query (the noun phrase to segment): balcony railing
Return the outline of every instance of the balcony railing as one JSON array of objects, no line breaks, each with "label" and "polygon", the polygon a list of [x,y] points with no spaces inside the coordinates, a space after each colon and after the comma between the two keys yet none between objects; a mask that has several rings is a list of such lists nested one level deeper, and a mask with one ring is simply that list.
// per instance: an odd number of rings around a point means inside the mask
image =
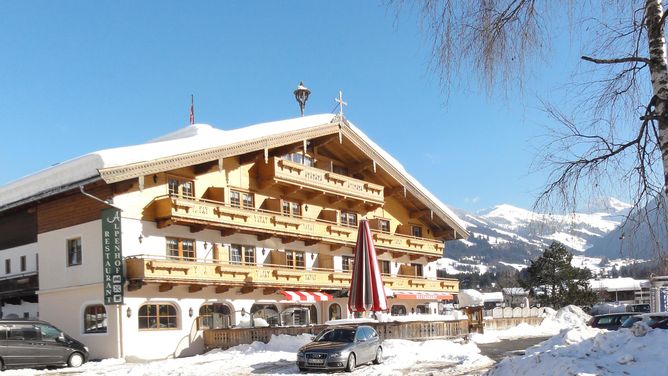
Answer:
[{"label": "balcony railing", "polygon": [[[140,281],[146,283],[158,283],[176,285],[193,285],[247,287],[261,288],[265,287],[288,288],[331,289],[341,289],[349,287],[352,276],[351,272],[343,272],[325,268],[294,268],[289,266],[268,264],[258,265],[250,265],[221,262],[214,260],[203,260],[189,261],[154,256],[140,255],[126,258],[127,277],[129,281]],[[416,276],[382,276],[384,284],[394,290],[407,290],[449,292],[457,292],[459,287],[457,279],[432,279]]]},{"label": "balcony railing", "polygon": [[[320,241],[329,243],[353,246],[357,237],[357,227],[343,226],[330,221],[309,219],[297,216],[286,216],[281,213],[259,209],[252,209],[233,207],[226,203],[202,199],[196,199],[178,196],[163,196],[155,199],[153,203],[155,217],[159,223],[159,227],[168,222],[170,223],[199,226],[204,225],[214,228],[230,228],[252,232],[270,233],[274,236],[280,236]],[[386,233],[378,230],[372,230],[373,237],[377,248],[392,250],[427,256],[442,256],[444,247],[442,241],[432,239],[412,237],[407,235]]]},{"label": "balcony railing", "polygon": [[259,176],[262,183],[267,184],[277,183],[295,185],[304,188],[370,203],[380,205],[384,204],[384,186],[353,178],[317,168],[307,166],[282,159],[278,157],[273,157],[268,159],[268,164],[259,164]]}]

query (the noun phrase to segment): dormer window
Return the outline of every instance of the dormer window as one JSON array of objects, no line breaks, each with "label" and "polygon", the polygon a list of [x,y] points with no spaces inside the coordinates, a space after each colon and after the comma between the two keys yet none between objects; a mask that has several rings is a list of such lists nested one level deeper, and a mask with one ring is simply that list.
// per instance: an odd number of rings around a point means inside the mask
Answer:
[{"label": "dormer window", "polygon": [[314,159],[308,155],[297,152],[295,153],[289,153],[282,156],[282,159],[290,161],[295,163],[300,164],[311,167],[315,166],[314,165]]},{"label": "dormer window", "polygon": [[357,213],[349,211],[341,210],[340,215],[340,224],[346,226],[350,226],[354,227],[357,226]]},{"label": "dormer window", "polygon": [[168,180],[168,190],[170,195],[178,195],[188,197],[194,197],[194,184],[192,180],[183,179],[183,178],[170,177]]},{"label": "dormer window", "polygon": [[420,226],[415,225],[411,225],[411,232],[412,236],[417,237],[422,237],[422,227]]},{"label": "dormer window", "polygon": [[243,204],[244,209],[254,209],[254,196],[252,193],[242,192],[230,190],[230,205],[234,207],[240,208]]}]

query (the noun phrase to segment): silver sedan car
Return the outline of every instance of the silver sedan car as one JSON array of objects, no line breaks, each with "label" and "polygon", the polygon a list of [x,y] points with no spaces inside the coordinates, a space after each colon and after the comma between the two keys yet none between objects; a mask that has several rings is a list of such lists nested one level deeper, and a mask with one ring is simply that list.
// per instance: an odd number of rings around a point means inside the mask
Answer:
[{"label": "silver sedan car", "polygon": [[369,326],[350,327],[346,326],[337,326],[323,330],[313,341],[301,347],[297,354],[297,364],[301,372],[310,369],[326,370],[331,369],[344,369],[349,372],[353,371],[357,365],[371,362],[378,364],[382,362],[382,343],[375,329]]}]

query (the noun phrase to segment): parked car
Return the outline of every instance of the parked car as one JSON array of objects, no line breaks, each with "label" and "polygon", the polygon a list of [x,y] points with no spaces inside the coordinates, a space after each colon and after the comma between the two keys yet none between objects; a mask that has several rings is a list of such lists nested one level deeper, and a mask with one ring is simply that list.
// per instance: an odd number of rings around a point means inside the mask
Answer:
[{"label": "parked car", "polygon": [[382,342],[374,328],[362,325],[357,327],[343,326],[337,326],[328,328],[319,333],[312,342],[301,347],[297,354],[297,364],[301,372],[310,369],[326,370],[331,369],[344,369],[349,372],[353,371],[357,365],[371,362],[378,364],[382,362]]},{"label": "parked car", "polygon": [[588,323],[589,326],[596,328],[611,330],[617,330],[629,317],[637,315],[636,313],[610,313],[608,314],[604,314],[593,316]]},{"label": "parked car", "polygon": [[653,324],[651,326],[652,328],[657,329],[668,329],[668,318],[664,318],[663,320],[657,321]]},{"label": "parked car", "polygon": [[3,319],[0,323],[0,369],[11,368],[62,366],[79,367],[89,359],[89,349],[81,343],[47,322],[37,320]]},{"label": "parked car", "polygon": [[649,313],[650,311],[650,305],[645,303],[643,304],[631,304],[626,307],[628,312],[645,313]]},{"label": "parked car", "polygon": [[655,324],[665,319],[668,319],[668,312],[655,312],[653,313],[647,313],[637,314],[630,317],[620,326],[623,328],[629,328],[633,326],[637,322],[643,322],[647,324],[647,325],[651,327]]}]

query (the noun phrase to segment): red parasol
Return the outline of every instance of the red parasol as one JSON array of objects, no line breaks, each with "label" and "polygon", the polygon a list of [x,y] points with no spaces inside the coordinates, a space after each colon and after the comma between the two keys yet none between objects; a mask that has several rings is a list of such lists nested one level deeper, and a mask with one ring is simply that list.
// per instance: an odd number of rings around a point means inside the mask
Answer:
[{"label": "red parasol", "polygon": [[359,225],[357,242],[355,248],[355,256],[351,284],[349,292],[348,308],[351,312],[372,311],[372,312],[388,310],[388,305],[383,283],[378,265],[376,253],[370,229],[367,220],[361,220]]}]

